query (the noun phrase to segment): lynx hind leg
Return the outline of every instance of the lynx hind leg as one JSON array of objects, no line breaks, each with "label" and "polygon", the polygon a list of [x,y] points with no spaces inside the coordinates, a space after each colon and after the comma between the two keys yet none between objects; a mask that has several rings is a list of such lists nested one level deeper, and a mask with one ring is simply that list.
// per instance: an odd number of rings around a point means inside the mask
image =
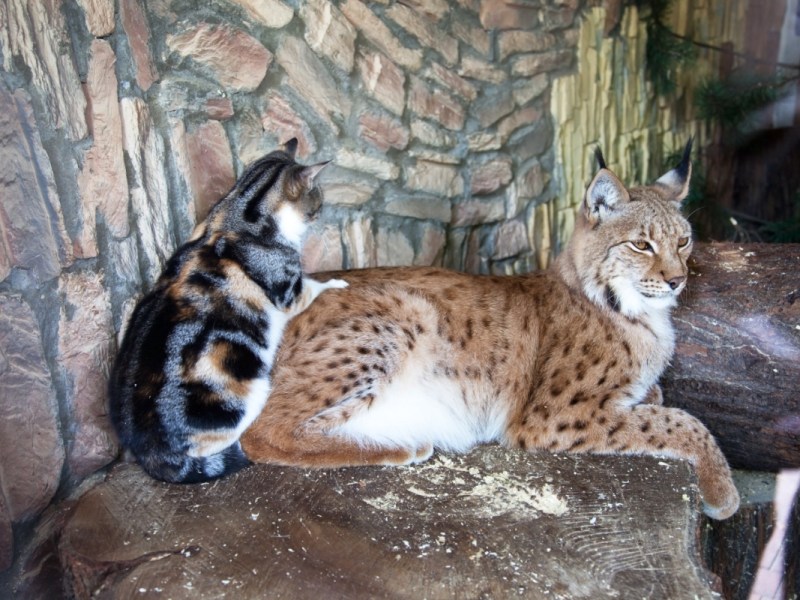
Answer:
[{"label": "lynx hind leg", "polygon": [[298,394],[278,392],[271,394],[267,408],[262,415],[242,437],[241,442],[245,454],[252,462],[277,464],[310,468],[334,468],[348,466],[383,465],[402,465],[418,463],[428,459],[433,454],[433,447],[429,445],[418,448],[410,448],[364,444],[329,432],[335,425],[348,420],[350,409],[344,406],[318,412],[311,410],[298,410],[298,401],[311,409],[312,402],[308,396],[298,398]]},{"label": "lynx hind leg", "polygon": [[316,467],[375,464],[395,465],[420,462],[432,456],[433,446],[425,436],[399,436],[381,431],[361,431],[359,435],[338,430],[354,417],[370,416],[387,402],[384,391],[411,357],[428,346],[428,333],[436,331],[437,316],[426,300],[390,286],[378,286],[354,294],[345,292],[341,297],[322,298],[293,320],[272,375],[272,392],[261,415],[243,437],[245,451],[250,460]]}]

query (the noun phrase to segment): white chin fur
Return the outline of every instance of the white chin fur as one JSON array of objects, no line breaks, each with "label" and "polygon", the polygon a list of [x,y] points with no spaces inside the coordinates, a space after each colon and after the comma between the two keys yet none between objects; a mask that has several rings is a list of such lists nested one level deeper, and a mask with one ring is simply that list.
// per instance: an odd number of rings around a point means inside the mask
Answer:
[{"label": "white chin fur", "polygon": [[674,307],[676,303],[676,295],[672,294],[668,294],[660,297],[647,297],[643,295],[637,290],[633,284],[626,280],[612,280],[611,286],[620,302],[620,311],[627,316],[635,317],[650,310],[665,310]]},{"label": "white chin fur", "polygon": [[303,216],[291,206],[285,205],[278,209],[275,216],[281,234],[293,245],[299,249],[303,237],[307,228],[307,224]]}]

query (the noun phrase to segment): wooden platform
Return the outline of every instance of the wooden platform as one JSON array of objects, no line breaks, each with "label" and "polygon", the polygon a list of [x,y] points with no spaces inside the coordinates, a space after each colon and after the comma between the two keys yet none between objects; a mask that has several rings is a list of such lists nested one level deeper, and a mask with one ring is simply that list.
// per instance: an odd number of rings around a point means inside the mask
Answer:
[{"label": "wooden platform", "polygon": [[466,456],[437,455],[427,463],[412,467],[308,471],[259,465],[212,484],[179,486],[153,482],[134,465],[122,465],[47,520],[52,532],[40,535],[39,548],[29,553],[25,579],[17,583],[19,596],[43,590],[59,570],[76,598],[430,598],[713,598],[712,577],[700,566],[698,494],[690,468],[684,463],[653,459],[530,454],[486,446]]}]

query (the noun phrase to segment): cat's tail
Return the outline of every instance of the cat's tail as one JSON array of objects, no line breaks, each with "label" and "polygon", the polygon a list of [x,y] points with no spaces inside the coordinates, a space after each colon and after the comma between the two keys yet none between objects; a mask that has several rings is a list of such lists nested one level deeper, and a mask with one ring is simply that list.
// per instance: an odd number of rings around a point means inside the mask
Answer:
[{"label": "cat's tail", "polygon": [[157,461],[149,457],[138,460],[143,469],[153,478],[170,483],[201,483],[222,477],[236,472],[252,463],[243,452],[240,444],[238,441],[219,453],[204,457],[192,457],[185,454],[174,454],[169,457],[159,456]]}]

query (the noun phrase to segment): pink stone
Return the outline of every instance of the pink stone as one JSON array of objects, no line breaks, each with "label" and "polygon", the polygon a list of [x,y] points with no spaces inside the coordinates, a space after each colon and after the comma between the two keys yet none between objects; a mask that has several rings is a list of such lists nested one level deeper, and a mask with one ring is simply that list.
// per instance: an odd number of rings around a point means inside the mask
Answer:
[{"label": "pink stone", "polygon": [[452,32],[463,42],[467,44],[476,51],[485,57],[489,56],[491,48],[491,41],[487,31],[479,27],[474,27],[461,20],[457,20],[451,23]]},{"label": "pink stone", "polygon": [[365,112],[360,115],[359,120],[359,136],[371,143],[382,151],[386,151],[391,147],[402,150],[407,147],[409,140],[409,131],[399,120],[383,113],[371,112]]},{"label": "pink stone", "polygon": [[406,185],[410,189],[423,191],[447,197],[460,196],[464,190],[463,181],[456,165],[444,164],[427,160],[417,160],[415,165],[407,165],[404,169],[405,173]]},{"label": "pink stone", "polygon": [[394,63],[385,56],[379,53],[363,52],[358,59],[358,64],[361,78],[367,93],[388,109],[398,115],[402,115],[405,105],[405,74]]},{"label": "pink stone", "polygon": [[29,269],[40,282],[57,276],[62,267],[72,263],[71,246],[66,233],[58,195],[48,156],[42,147],[29,96],[21,89],[12,94],[0,86],[0,196],[3,200],[0,204],[0,281],[6,278],[13,267]]},{"label": "pink stone", "polygon": [[503,30],[512,29],[531,30],[539,23],[539,10],[536,6],[526,5],[514,0],[480,0],[480,21],[485,29],[498,29]]},{"label": "pink stone", "polygon": [[308,0],[301,3],[300,14],[306,24],[304,38],[308,44],[314,51],[327,57],[347,74],[353,70],[354,60],[356,31],[354,27],[329,0]]},{"label": "pink stone", "polygon": [[102,274],[81,272],[63,276],[58,290],[65,302],[60,314],[58,349],[58,363],[64,374],[67,383],[66,398],[71,418],[72,429],[67,458],[70,474],[79,481],[113,460],[118,453],[118,445],[108,417],[106,404],[107,392],[107,377],[115,345],[113,334],[114,330],[109,296],[102,283]]},{"label": "pink stone", "polygon": [[508,184],[512,178],[512,162],[510,158],[498,158],[477,166],[473,169],[470,188],[473,195],[489,194]]},{"label": "pink stone", "polygon": [[550,178],[548,174],[544,171],[540,163],[536,161],[519,177],[518,190],[520,197],[527,198],[534,198],[540,195],[544,190]]},{"label": "pink stone", "polygon": [[206,100],[205,106],[206,112],[209,118],[220,121],[226,120],[232,117],[234,113],[233,105],[230,98],[210,98]]},{"label": "pink stone", "polygon": [[29,520],[41,512],[51,500],[58,486],[64,461],[64,451],[59,429],[57,400],[51,381],[51,375],[45,359],[37,321],[30,307],[19,297],[0,295],[0,491],[4,495],[7,512],[13,522]]},{"label": "pink stone", "polygon": [[523,31],[515,30],[501,33],[498,40],[498,46],[501,61],[505,59],[512,54],[524,52],[541,52],[546,51],[556,46],[557,42],[555,35],[549,33],[537,31]]},{"label": "pink stone", "polygon": [[505,216],[505,201],[501,198],[484,198],[482,199],[474,199],[454,204],[453,219],[451,225],[455,227],[488,223],[502,220]]},{"label": "pink stone", "polygon": [[227,136],[223,127],[218,121],[208,121],[187,132],[185,137],[188,168],[187,179],[190,183],[194,198],[196,220],[199,222],[203,220],[212,206],[230,190],[235,182],[232,154]]},{"label": "pink stone", "polygon": [[571,48],[566,50],[555,50],[541,53],[525,55],[520,56],[513,61],[512,66],[512,72],[515,76],[530,77],[540,73],[570,67],[574,59],[575,53]]},{"label": "pink stone", "polygon": [[515,130],[523,126],[533,124],[541,115],[540,111],[533,107],[529,107],[515,112],[498,123],[497,130],[504,144]]},{"label": "pink stone", "polygon": [[431,62],[425,72],[425,76],[439,83],[444,87],[470,101],[474,100],[477,96],[477,91],[475,86],[454,72],[435,62]]},{"label": "pink stone", "polygon": [[542,23],[545,29],[549,31],[563,29],[570,26],[574,22],[576,13],[576,8],[565,7],[557,8],[548,6],[543,9],[542,18]]},{"label": "pink stone", "polygon": [[87,127],[85,119],[86,99],[81,91],[81,82],[75,67],[71,42],[62,8],[63,0],[7,0],[0,4],[0,45],[2,49],[3,67],[8,73],[16,72],[15,61],[21,62],[31,72],[24,77],[30,81],[43,105],[43,115],[54,128],[64,130],[69,139],[76,141],[87,137]]},{"label": "pink stone", "polygon": [[449,4],[447,0],[404,0],[403,4],[409,7],[431,21],[438,22],[449,12],[450,8]]},{"label": "pink stone", "polygon": [[446,239],[445,231],[442,227],[433,225],[425,225],[420,244],[420,248],[414,257],[413,264],[421,266],[441,266],[444,254]]},{"label": "pink stone", "polygon": [[307,234],[304,244],[302,258],[303,269],[309,273],[315,273],[343,269],[343,252],[341,240],[341,234],[338,227],[328,225],[320,229],[315,227]]},{"label": "pink stone", "polygon": [[524,223],[517,221],[508,221],[500,225],[496,234],[493,258],[498,259],[509,258],[527,250],[530,248]]},{"label": "pink stone", "polygon": [[114,4],[113,0],[77,0],[83,10],[87,26],[91,34],[96,37],[105,37],[111,34],[114,29]]},{"label": "pink stone", "polygon": [[352,102],[349,97],[345,95],[325,64],[320,60],[302,39],[285,35],[276,53],[276,60],[286,72],[288,76],[288,82],[308,104],[312,106],[317,114],[325,120],[334,132],[338,132],[338,128],[334,122],[334,118],[345,118],[349,116]]},{"label": "pink stone", "polygon": [[442,28],[433,22],[401,3],[397,3],[388,8],[386,12],[387,16],[419,40],[420,44],[439,53],[447,64],[454,65],[458,59],[458,43],[456,39],[445,33]]},{"label": "pink stone", "polygon": [[281,0],[230,0],[243,7],[247,12],[249,16],[266,26],[275,29],[284,28],[291,20],[295,11],[290,6]]},{"label": "pink stone", "polygon": [[277,92],[271,91],[268,96],[265,111],[262,116],[261,120],[264,130],[275,134],[278,138],[279,143],[284,143],[295,137],[298,141],[297,158],[305,158],[317,151],[317,144],[308,123],[293,109],[291,103],[282,95]]},{"label": "pink stone", "polygon": [[121,120],[117,92],[117,81],[114,67],[116,58],[110,44],[105,40],[96,39],[92,42],[86,86],[86,92],[89,102],[89,125],[94,143],[85,154],[83,167],[77,177],[82,206],[82,221],[78,236],[74,243],[75,256],[85,258],[97,256],[98,251],[95,227],[96,212],[100,211],[111,234],[119,239],[129,234],[127,179],[122,150],[123,145]]},{"label": "pink stone", "polygon": [[422,64],[423,52],[419,49],[411,49],[403,45],[377,15],[360,0],[346,0],[340,5],[340,9],[344,14],[368,40],[397,63],[414,71],[418,71]]},{"label": "pink stone", "polygon": [[465,115],[463,106],[450,96],[442,91],[436,90],[431,91],[418,77],[411,77],[411,88],[409,94],[408,105],[411,110],[420,116],[434,119],[447,128],[453,130],[461,130],[464,124]]},{"label": "pink stone", "polygon": [[126,35],[135,68],[137,85],[146,92],[159,77],[150,48],[151,44],[151,33],[141,0],[120,0],[119,6],[121,23]]},{"label": "pink stone", "polygon": [[178,34],[168,36],[166,41],[169,49],[204,66],[222,86],[234,91],[253,91],[264,78],[273,58],[272,54],[256,39],[243,31],[226,25],[214,25],[202,23]]}]

